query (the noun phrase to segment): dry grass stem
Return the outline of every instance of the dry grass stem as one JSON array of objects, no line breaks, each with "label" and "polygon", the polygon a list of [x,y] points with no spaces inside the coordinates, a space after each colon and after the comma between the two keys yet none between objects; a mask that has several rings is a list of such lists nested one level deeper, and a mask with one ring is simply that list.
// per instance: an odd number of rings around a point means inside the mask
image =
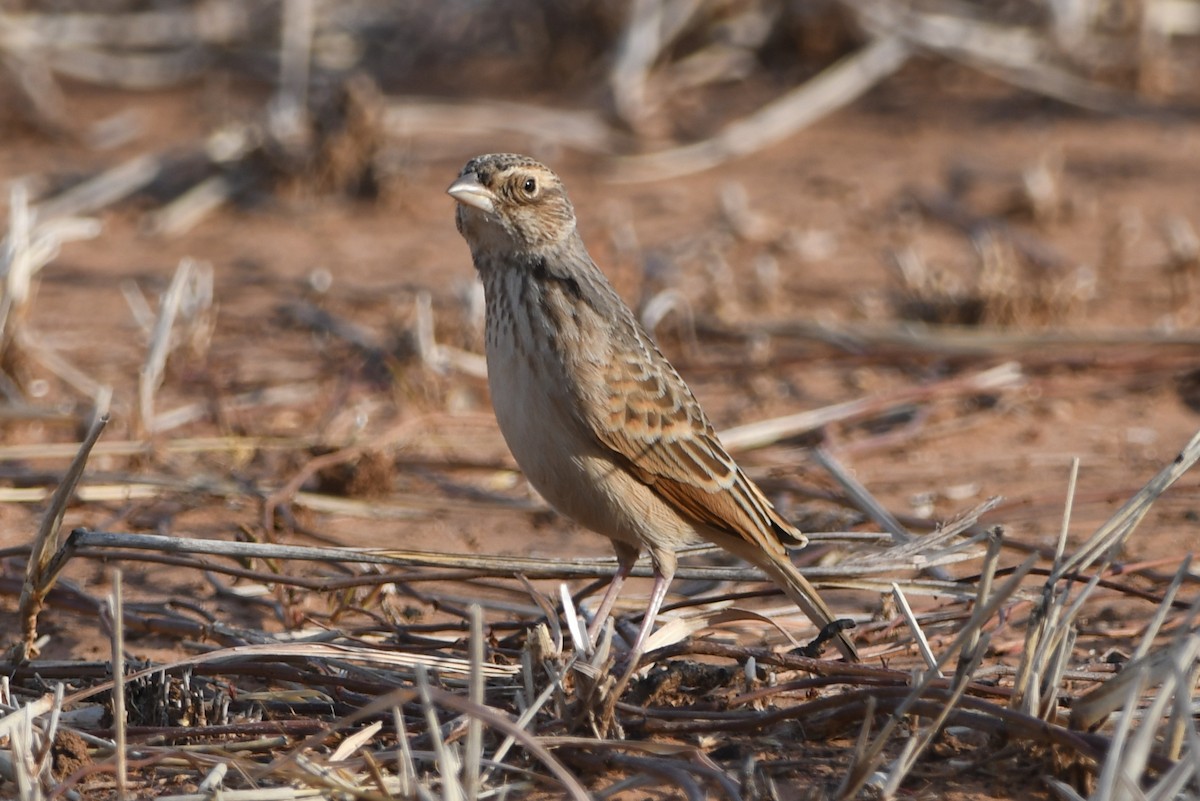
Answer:
[{"label": "dry grass stem", "polygon": [[879,35],[896,36],[914,48],[925,49],[964,63],[1014,85],[1070,104],[1097,111],[1126,112],[1136,109],[1138,103],[1134,96],[1081,77],[1044,57],[1052,49],[1047,47],[1042,33],[1026,26],[1009,26],[991,23],[956,12],[962,11],[947,3],[943,11],[925,12],[872,0],[865,2],[856,0],[850,4],[859,13],[864,24]]},{"label": "dry grass stem", "polygon": [[38,207],[39,217],[46,221],[63,218],[73,218],[79,215],[93,214],[103,210],[145,187],[158,177],[163,166],[159,159],[150,156],[140,155],[84,181],[61,193],[40,203]]},{"label": "dry grass stem", "polygon": [[213,176],[198,183],[159,209],[147,215],[144,225],[148,234],[166,237],[180,236],[192,230],[211,214],[229,201],[235,193],[236,187],[226,176]]},{"label": "dry grass stem", "polygon": [[435,338],[431,295],[427,292],[418,292],[416,298],[416,325],[415,336],[418,352],[426,366],[438,373],[442,373],[451,368],[458,370],[467,375],[487,379],[487,366],[485,357],[456,348],[438,344]]},{"label": "dry grass stem", "polygon": [[[878,525],[890,534],[897,545],[910,544],[914,538],[887,509],[882,506],[856,478],[831,454],[823,448],[819,447],[812,450],[813,459],[827,471],[843,489],[854,503]],[[930,574],[939,579],[948,578],[943,571],[934,571]]]},{"label": "dry grass stem", "polygon": [[[177,438],[153,447],[140,440],[108,440],[93,447],[92,453],[97,456],[118,456],[122,457],[148,455],[154,452],[176,455],[280,450],[284,451],[307,450],[313,447],[315,440],[303,437],[226,436],[228,437],[189,437]],[[12,445],[0,446],[0,462],[70,459],[78,453],[81,443],[48,443],[44,445]],[[297,399],[307,399],[313,386],[304,385],[293,387],[281,387],[279,391]],[[245,396],[245,402],[250,403],[256,397],[270,400],[275,394],[269,393],[255,393]]]},{"label": "dry grass stem", "polygon": [[[852,326],[838,326],[819,323],[788,322],[747,325],[737,332],[739,336],[766,335],[822,342],[841,350],[878,351],[968,357],[1013,357],[1019,355],[1031,360],[1063,358],[1074,348],[1111,349],[1138,347],[1189,349],[1200,345],[1200,332],[1193,330],[1084,330],[1070,329],[1033,332],[1028,331],[983,329],[965,326],[916,324],[910,323],[874,325],[869,323],[857,323]],[[710,326],[708,332],[729,334]]]},{"label": "dry grass stem", "polygon": [[855,99],[902,66],[908,60],[911,50],[899,37],[883,36],[829,68],[820,75],[747,117],[726,125],[718,134],[707,140],[656,153],[623,157],[617,161],[617,180],[625,182],[661,181],[710,169],[734,158],[741,157],[782,141],[803,128]]},{"label": "dry grass stem", "polygon": [[[580,560],[545,559],[405,551],[370,552],[357,549],[339,549],[221,541],[76,529],[51,562],[57,571],[74,556],[96,557],[119,552],[126,559],[154,559],[138,553],[147,551],[178,555],[203,554],[232,558],[291,559],[329,563],[359,563],[411,568],[439,568],[457,571],[461,577],[515,573],[533,578],[597,578],[611,576],[616,564],[612,559]],[[945,580],[895,579],[887,574],[942,566],[977,558],[978,550],[971,539],[961,540],[961,532],[971,524],[982,508],[964,516],[935,533],[908,544],[874,553],[859,552],[855,557],[827,567],[804,568],[805,574],[819,586],[827,584],[876,592],[888,592],[896,582],[909,594],[973,597],[973,589]],[[681,579],[701,579],[734,582],[761,580],[761,574],[753,568],[683,565],[675,573]],[[286,576],[263,575],[217,564],[205,564],[207,570],[245,576],[259,575],[266,581],[286,584],[294,582]],[[366,576],[341,582],[324,581],[330,589],[340,586],[371,585],[393,578]],[[635,577],[649,577],[653,570],[644,559],[630,573]],[[425,581],[446,577],[433,572]],[[314,586],[307,582],[295,579],[296,586]],[[410,581],[423,580],[415,575]]]},{"label": "dry grass stem", "polygon": [[41,524],[32,544],[23,588],[18,606],[22,624],[23,639],[10,654],[14,662],[22,662],[36,655],[37,619],[43,607],[46,595],[55,583],[62,565],[56,558],[59,550],[59,534],[67,506],[81,479],[91,451],[108,422],[107,409],[102,409],[96,416],[84,441],[80,446],[43,516]]},{"label": "dry grass stem", "polygon": [[[143,435],[156,431],[155,394],[163,382],[169,353],[180,344],[189,340],[196,341],[197,333],[207,328],[205,321],[211,311],[213,296],[211,266],[185,258],[180,263],[167,290],[162,297],[145,362],[139,375],[137,428]],[[177,336],[173,335],[176,319],[182,322],[184,330]]]},{"label": "dry grass stem", "polygon": [[1021,387],[1026,381],[1020,366],[1014,362],[1005,363],[976,373],[956,377],[924,386],[908,388],[883,396],[858,399],[792,415],[746,424],[720,432],[721,441],[731,450],[748,450],[762,447],[836,423],[859,419],[884,412],[891,407],[923,400],[962,394],[1011,390]]},{"label": "dry grass stem", "polygon": [[1162,470],[1143,488],[1128,501],[1073,555],[1062,563],[1060,576],[1084,569],[1092,564],[1105,553],[1112,553],[1129,537],[1157,499],[1200,460],[1200,431],[1191,439],[1175,459]]},{"label": "dry grass stem", "polygon": [[898,584],[892,583],[892,596],[901,615],[913,634],[919,650],[929,669],[936,669],[937,660],[921,627],[907,600]]},{"label": "dry grass stem", "polygon": [[113,726],[115,733],[115,764],[118,798],[124,800],[128,795],[128,779],[126,727],[127,723],[126,704],[124,613],[122,591],[122,572],[118,568],[112,572],[112,589],[107,600],[107,612],[111,643],[111,672],[114,678],[112,699],[113,713]]},{"label": "dry grass stem", "polygon": [[4,280],[0,290],[0,367],[8,377],[20,385],[26,380],[24,362],[38,346],[38,337],[29,329],[28,322],[37,274],[57,257],[65,243],[96,238],[102,228],[96,220],[73,218],[46,218],[37,207],[31,207],[25,185],[18,181],[13,184],[10,195],[8,230],[0,244],[0,276]]},{"label": "dry grass stem", "polygon": [[[986,604],[990,596],[1003,544],[1003,532],[997,528],[989,532],[987,550],[984,555],[978,583],[975,604],[979,606]],[[964,644],[961,656],[956,666],[955,675],[956,684],[965,680],[974,673],[966,668],[972,664],[981,651],[979,641],[981,629],[970,633]]]},{"label": "dry grass stem", "polygon": [[497,135],[508,133],[530,136],[542,141],[586,152],[606,154],[613,151],[617,137],[598,112],[547,108],[537,105],[484,99],[467,102],[444,102],[415,98],[389,100],[382,118],[382,127],[394,137],[405,138],[415,136],[434,138],[466,130]]},{"label": "dry grass stem", "polygon": [[[469,647],[470,675],[468,700],[477,707],[482,707],[485,703],[485,676],[483,670],[485,649],[482,611],[479,605],[473,603],[468,610],[470,621]],[[483,757],[483,723],[478,717],[469,716],[467,738],[464,754],[464,780],[466,801],[477,801],[481,788],[481,765]]]}]

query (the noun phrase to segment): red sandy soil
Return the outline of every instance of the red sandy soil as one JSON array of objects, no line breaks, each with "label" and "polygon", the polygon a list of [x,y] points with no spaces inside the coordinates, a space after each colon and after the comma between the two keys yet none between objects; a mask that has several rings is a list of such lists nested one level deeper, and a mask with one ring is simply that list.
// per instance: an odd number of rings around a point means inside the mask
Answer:
[{"label": "red sandy soil", "polygon": [[[944,189],[948,170],[961,165],[980,172],[979,189],[967,197],[976,212],[1004,214],[1019,172],[1047,158],[1062,160],[1058,219],[1011,218],[1014,226],[1049,241],[1070,263],[1092,265],[1096,297],[1064,320],[1024,322],[1016,331],[1186,330],[1196,325],[1200,286],[1182,302],[1168,293],[1161,220],[1173,213],[1200,224],[1200,120],[1113,119],[1065,109],[959,71],[910,68],[863,100],[773,148],[696,176],[648,184],[613,184],[605,161],[573,153],[536,151],[566,180],[593,255],[632,304],[669,285],[681,289],[698,319],[739,331],[764,321],[819,322],[848,327],[894,321],[898,281],[887,252],[911,243],[932,267],[969,280],[978,260],[962,233],[914,213],[907,191]],[[69,246],[44,272],[29,324],[34,332],[92,378],[115,386],[114,417],[104,440],[128,438],[145,341],[121,293],[122,282],[135,281],[153,302],[183,256],[213,264],[218,315],[207,355],[174,357],[157,408],[291,383],[314,382],[318,391],[309,403],[236,412],[170,432],[163,440],[226,433],[299,437],[323,433],[333,442],[399,436],[398,465],[376,477],[379,503],[414,503],[408,518],[373,519],[296,510],[300,522],[330,543],[481,553],[606,556],[609,544],[541,508],[515,472],[492,417],[484,381],[457,373],[435,376],[413,359],[373,373],[350,345],[290,324],[279,311],[285,303],[309,299],[387,342],[412,325],[415,292],[432,293],[439,339],[480,353],[482,341],[464,322],[462,298],[475,278],[445,190],[465,160],[479,152],[534,149],[527,140],[463,135],[394,142],[394,168],[377,203],[307,192],[302,183],[215,214],[186,235],[165,239],[144,235],[139,221],[154,204],[145,198],[103,212],[100,238]],[[831,426],[826,446],[893,511],[940,519],[1000,494],[1006,501],[984,519],[1025,544],[1050,547],[1058,530],[1071,458],[1082,461],[1070,539],[1079,542],[1173,457],[1200,424],[1179,391],[1179,377],[1200,366],[1200,350],[1160,346],[1083,346],[960,358],[839,350],[802,340],[701,338],[693,345],[674,316],[662,328],[663,346],[720,428],[903,389],[1015,359],[1026,373],[1024,386],[979,403],[961,396],[925,404],[915,423]],[[143,116],[145,135],[117,152],[98,152],[12,127],[4,133],[0,172],[5,177],[84,174],[131,156],[193,144],[224,119],[250,113],[260,98],[221,95],[201,87],[143,95],[74,89],[67,99],[83,126],[129,108]],[[261,505],[246,497],[224,501],[173,495],[149,501],[75,505],[65,523],[226,539],[245,527],[261,535]],[[95,473],[235,476],[270,490],[301,467],[303,454],[161,455],[142,462],[95,456]],[[1188,476],[1157,505],[1124,550],[1127,561],[1165,560],[1164,573],[1200,545],[1200,477]],[[183,597],[248,626],[280,629],[273,605],[221,595],[194,572],[128,563],[124,575],[130,600]],[[722,267],[686,247],[722,224],[718,193],[734,181],[746,190],[750,207],[802,243],[797,248],[734,242]],[[43,617],[44,659],[107,659],[108,642],[92,620],[52,609]],[[834,487],[794,441],[741,456],[751,473],[783,484]],[[14,420],[0,423],[2,445],[76,441],[72,426]],[[0,505],[0,546],[22,546],[37,529],[39,506]],[[107,593],[111,565],[79,560],[64,576],[97,597]],[[917,797],[980,797],[982,777],[962,789],[933,776],[913,788]],[[28,377],[49,382],[39,404],[80,403],[79,396],[34,363]],[[176,641],[147,637],[130,643],[137,656],[164,659],[183,655]],[[1104,265],[1110,230],[1130,225],[1130,243],[1115,265]],[[764,292],[755,268],[768,253],[777,261],[779,288]],[[878,599],[832,595],[847,614],[871,612]],[[66,461],[28,459],[22,471],[60,473]],[[801,519],[822,509],[789,494],[790,512]],[[327,293],[314,293],[308,279],[323,270],[333,278]],[[634,234],[641,251],[622,251],[614,243],[617,234]],[[1095,623],[1121,637],[1122,618],[1115,614]],[[280,534],[284,541],[312,543],[310,536]],[[493,502],[498,495],[513,500],[507,512]],[[11,613],[0,632],[15,637]]]}]

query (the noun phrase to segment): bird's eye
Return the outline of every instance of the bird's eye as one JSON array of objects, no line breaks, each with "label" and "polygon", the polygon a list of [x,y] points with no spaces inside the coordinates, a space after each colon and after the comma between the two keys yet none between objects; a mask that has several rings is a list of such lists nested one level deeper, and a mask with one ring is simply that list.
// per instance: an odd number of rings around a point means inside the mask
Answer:
[{"label": "bird's eye", "polygon": [[537,190],[537,183],[535,179],[531,177],[527,177],[521,186],[525,194],[531,196],[535,194]]}]

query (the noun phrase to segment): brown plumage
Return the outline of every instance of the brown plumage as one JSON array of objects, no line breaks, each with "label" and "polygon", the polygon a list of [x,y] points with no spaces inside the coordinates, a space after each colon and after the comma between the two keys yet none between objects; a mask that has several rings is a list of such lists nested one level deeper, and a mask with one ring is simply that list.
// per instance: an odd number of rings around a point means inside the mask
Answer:
[{"label": "brown plumage", "polygon": [[[613,541],[620,568],[604,597],[589,631],[594,641],[641,549],[648,549],[655,569],[655,586],[633,653],[640,653],[676,569],[676,550],[702,540],[714,543],[765,571],[818,626],[830,624],[834,615],[787,557],[786,547],[802,547],[808,540],[783,518],[722,447],[713,428],[689,388],[646,333],[589,256],[578,233],[573,207],[558,176],[537,161],[516,154],[491,154],[470,160],[447,192],[458,201],[456,220],[484,286],[486,299],[486,344],[490,389],[501,432],[528,479],[554,508]],[[858,659],[852,643],[841,633],[835,641],[847,659]]]}]

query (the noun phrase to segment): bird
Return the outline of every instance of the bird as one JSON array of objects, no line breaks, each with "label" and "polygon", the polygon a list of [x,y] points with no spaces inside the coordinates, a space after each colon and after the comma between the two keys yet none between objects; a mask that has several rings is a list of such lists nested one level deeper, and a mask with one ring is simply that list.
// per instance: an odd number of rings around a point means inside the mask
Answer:
[{"label": "bird", "polygon": [[519,154],[493,153],[470,159],[446,191],[456,202],[456,227],[468,246],[485,294],[485,343],[489,390],[500,431],[527,480],[554,509],[586,528],[612,540],[618,566],[587,630],[593,646],[628,575],[643,551],[649,552],[654,578],[649,604],[630,654],[641,655],[677,567],[677,551],[687,545],[709,542],[760,568],[819,628],[836,630],[833,640],[846,659],[857,662],[857,651],[825,602],[789,559],[788,548],[803,548],[808,539],[788,521],[728,454],[693,393],[590,256],[579,233],[574,208],[558,175],[537,160]]}]

